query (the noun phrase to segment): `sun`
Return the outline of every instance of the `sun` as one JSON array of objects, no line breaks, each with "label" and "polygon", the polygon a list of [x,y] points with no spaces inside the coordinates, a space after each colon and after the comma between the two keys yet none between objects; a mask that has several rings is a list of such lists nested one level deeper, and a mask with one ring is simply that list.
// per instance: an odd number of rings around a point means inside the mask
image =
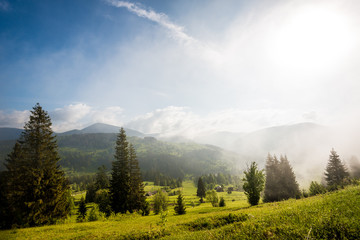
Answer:
[{"label": "sun", "polygon": [[293,13],[279,26],[275,30],[269,42],[269,55],[273,63],[282,67],[293,68],[308,70],[313,70],[327,68],[331,67],[336,64],[350,51],[352,44],[352,32],[349,26],[347,18],[334,9],[323,7],[306,6],[297,10]]}]

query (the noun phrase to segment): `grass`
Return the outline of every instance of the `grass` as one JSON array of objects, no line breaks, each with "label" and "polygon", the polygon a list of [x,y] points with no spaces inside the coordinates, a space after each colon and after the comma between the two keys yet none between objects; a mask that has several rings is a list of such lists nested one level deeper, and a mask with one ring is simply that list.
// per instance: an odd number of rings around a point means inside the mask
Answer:
[{"label": "grass", "polygon": [[[196,189],[190,181],[184,181],[182,190],[185,196],[187,214],[179,216],[174,214],[173,206],[170,206],[165,221],[161,221],[160,215],[149,214],[150,216],[143,217],[137,214],[131,214],[111,216],[107,219],[102,217],[97,221],[93,222],[75,223],[76,215],[57,225],[0,231],[0,239],[149,239],[153,238],[174,239],[360,239],[360,186],[354,186],[338,191],[304,199],[262,204],[252,207],[247,203],[245,195],[240,192],[218,194],[224,197],[226,202],[226,207],[212,207],[210,203],[200,204],[196,195]],[[159,188],[148,183],[147,190]],[[169,202],[173,203],[177,196],[169,196]],[[191,207],[194,201],[195,206]]]}]

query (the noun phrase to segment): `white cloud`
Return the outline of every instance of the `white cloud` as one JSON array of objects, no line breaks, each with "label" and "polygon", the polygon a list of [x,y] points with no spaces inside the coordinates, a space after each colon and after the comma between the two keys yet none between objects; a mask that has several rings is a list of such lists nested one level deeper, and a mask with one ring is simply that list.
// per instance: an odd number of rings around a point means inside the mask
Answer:
[{"label": "white cloud", "polygon": [[62,108],[58,108],[49,113],[52,119],[54,131],[58,132],[62,132],[74,129],[81,129],[89,125],[96,123],[104,123],[113,125],[118,126],[123,126],[122,117],[123,109],[118,106],[114,106],[103,108],[95,108],[83,103],[77,103],[68,105]]},{"label": "white cloud", "polygon": [[27,110],[23,111],[16,111],[16,110],[9,112],[1,111],[0,109],[0,127],[6,127],[23,128],[25,124],[29,119],[30,111]]},{"label": "white cloud", "polygon": [[192,112],[190,108],[170,106],[162,109],[158,109],[154,111],[138,117],[127,123],[126,126],[146,133],[160,133],[161,137],[181,136],[189,138],[194,138],[200,135],[219,131],[242,132],[247,132],[257,130],[261,128],[269,127],[278,125],[293,124],[298,123],[303,121],[302,113],[294,110],[266,109],[251,110],[227,109],[210,113],[204,116],[201,116]]}]

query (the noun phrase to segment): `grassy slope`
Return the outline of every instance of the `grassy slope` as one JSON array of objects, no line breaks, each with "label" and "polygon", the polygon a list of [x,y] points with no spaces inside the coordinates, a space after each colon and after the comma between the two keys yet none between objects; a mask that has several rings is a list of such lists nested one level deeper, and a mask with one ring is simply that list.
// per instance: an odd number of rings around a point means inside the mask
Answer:
[{"label": "grassy slope", "polygon": [[[4,231],[0,231],[0,239],[118,239],[138,237],[145,238],[162,234],[165,239],[265,239],[271,238],[282,239],[327,239],[360,239],[360,186],[350,187],[344,190],[319,196],[298,200],[292,200],[276,203],[261,204],[250,208],[243,193],[235,192],[231,194],[221,193],[225,198],[227,206],[223,208],[214,208],[208,203],[193,207],[189,206],[192,201],[198,204],[195,194],[196,190],[191,182],[184,182],[184,190],[187,207],[187,214],[180,216],[174,215],[173,206],[169,207],[165,229],[161,232],[161,227],[156,224],[160,222],[160,215],[152,215],[145,217],[134,215],[112,216],[107,220],[103,219],[95,222],[75,223],[75,215],[64,224],[50,226]],[[226,225],[230,213],[244,218]],[[177,196],[171,196],[170,202],[174,202]],[[157,187],[147,186],[148,191]]]}]

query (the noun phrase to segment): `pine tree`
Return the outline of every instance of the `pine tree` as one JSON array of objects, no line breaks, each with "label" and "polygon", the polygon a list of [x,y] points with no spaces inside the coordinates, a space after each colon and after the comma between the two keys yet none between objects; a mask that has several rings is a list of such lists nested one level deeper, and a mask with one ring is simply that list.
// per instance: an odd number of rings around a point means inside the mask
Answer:
[{"label": "pine tree", "polygon": [[253,161],[246,171],[244,171],[245,176],[244,177],[243,181],[244,181],[243,187],[245,194],[248,198],[248,202],[252,205],[256,205],[259,203],[261,190],[262,191],[264,188],[264,184],[265,178],[264,174],[262,170],[261,171],[257,169],[257,164]]},{"label": "pine tree", "polygon": [[205,186],[203,182],[201,177],[199,177],[198,184],[197,192],[197,196],[201,198],[200,201],[201,202],[203,202],[203,198],[206,197],[206,191]]},{"label": "pine tree", "polygon": [[110,183],[110,188],[111,204],[112,208],[115,213],[126,213],[127,210],[129,210],[130,181],[129,149],[127,140],[125,131],[122,127],[117,137],[115,152],[115,160],[112,164],[112,177]]},{"label": "pine tree", "polygon": [[131,189],[130,196],[130,211],[143,209],[146,200],[145,196],[144,185],[142,179],[138,161],[137,159],[135,150],[132,144],[130,144],[129,150],[130,176],[130,185]]},{"label": "pine tree", "polygon": [[271,156],[269,153],[266,162],[265,173],[266,171],[266,177],[264,193],[264,202],[268,202],[277,201],[279,200],[278,194],[279,196],[279,190],[281,189],[279,179],[280,174],[279,167],[279,162],[276,156]]},{"label": "pine tree", "polygon": [[329,188],[332,189],[332,188],[336,189],[339,186],[344,184],[344,180],[348,177],[349,177],[349,173],[340,159],[339,156],[333,148],[330,153],[329,159],[325,172],[325,179]]},{"label": "pine tree", "polygon": [[280,155],[279,171],[280,169],[280,179],[279,183],[281,186],[278,198],[280,200],[285,200],[291,198],[299,198],[300,196],[300,191],[298,183],[297,183],[295,175],[291,166],[286,156],[286,154],[284,157]]},{"label": "pine tree", "polygon": [[70,209],[69,202],[69,186],[63,172],[58,164],[60,159],[58,154],[56,138],[51,128],[51,120],[47,112],[37,103],[31,112],[30,119],[24,126],[24,130],[7,159],[5,165],[7,169],[6,198],[9,204],[9,211],[11,211],[12,219],[13,224],[33,226],[53,223],[58,219],[64,219],[68,214]]},{"label": "pine tree", "polygon": [[184,201],[184,196],[183,198],[182,194],[181,192],[178,196],[176,204],[174,208],[176,214],[181,215],[185,214],[186,213],[186,209]]},{"label": "pine tree", "polygon": [[82,197],[79,204],[78,213],[77,221],[82,222],[80,221],[84,221],[86,217],[87,211],[86,205],[84,197]]},{"label": "pine tree", "polygon": [[107,189],[109,186],[109,179],[107,175],[106,174],[106,168],[103,164],[102,166],[98,168],[98,171],[96,175],[96,181],[95,186],[96,184],[96,190],[105,189]]}]

